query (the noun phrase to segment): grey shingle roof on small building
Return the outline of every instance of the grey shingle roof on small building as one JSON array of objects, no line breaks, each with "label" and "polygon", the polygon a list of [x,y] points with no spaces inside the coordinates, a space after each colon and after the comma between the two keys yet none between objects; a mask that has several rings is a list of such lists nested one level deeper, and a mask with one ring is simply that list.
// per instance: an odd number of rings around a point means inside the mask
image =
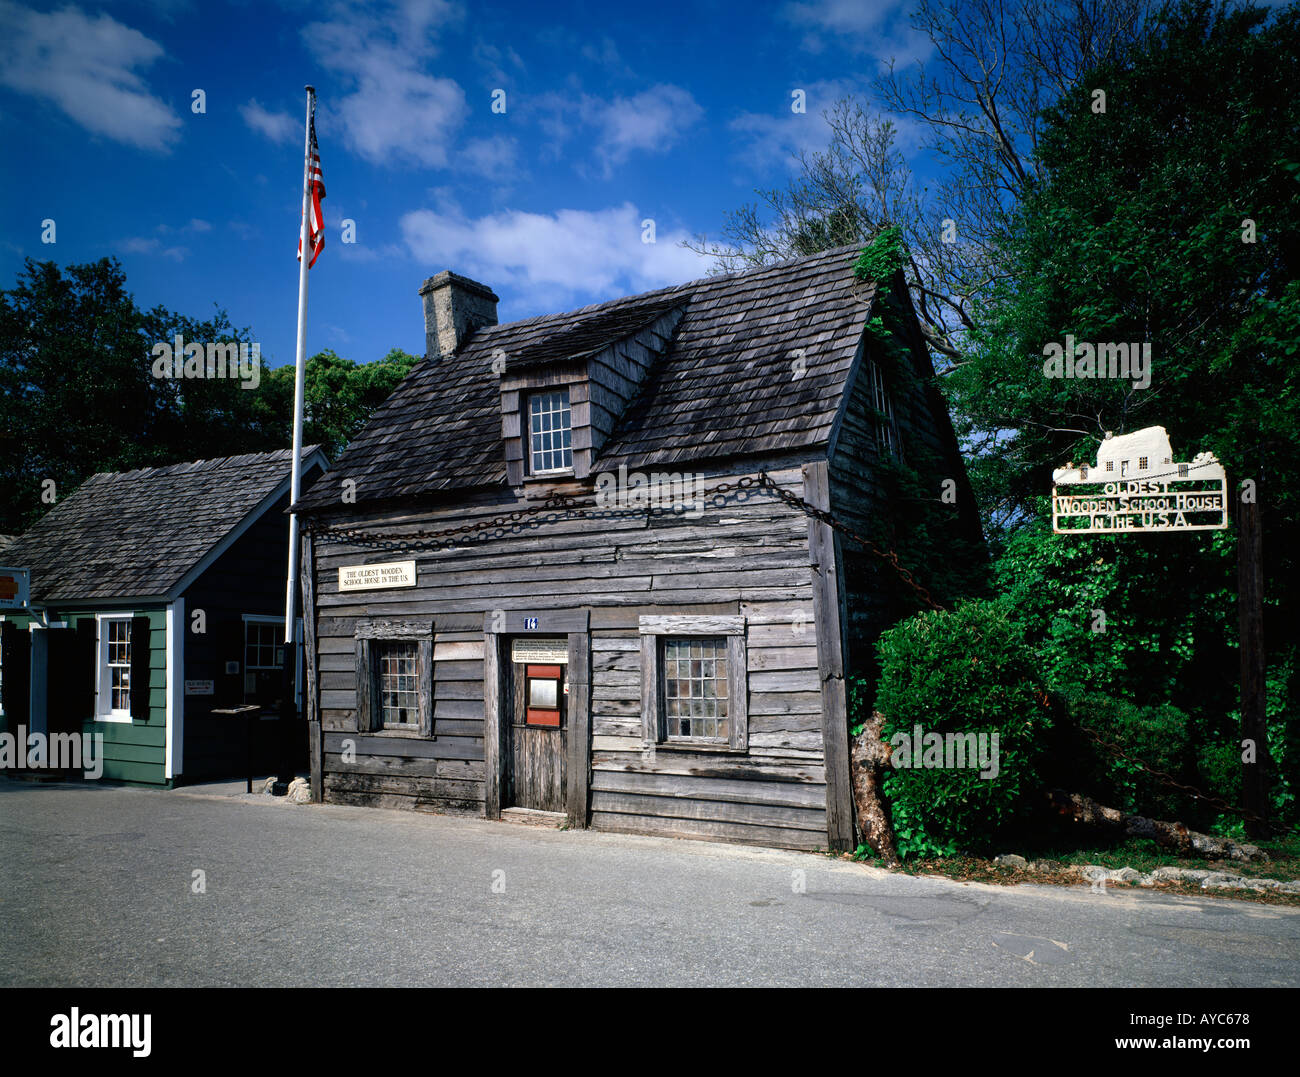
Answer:
[{"label": "grey shingle roof on small building", "polygon": [[[92,476],[3,551],[6,564],[31,569],[32,603],[39,605],[76,600],[152,598],[169,594],[183,578],[289,478],[292,456],[290,449]],[[304,469],[308,457],[317,450],[315,446],[303,449]]]},{"label": "grey shingle roof on small building", "polygon": [[[860,248],[847,246],[800,259],[597,304],[570,312],[477,329],[453,356],[427,356],[396,389],[339,458],[331,473],[298,502],[303,510],[337,507],[338,479],[354,479],[358,503],[506,484],[498,374],[492,364],[498,348],[506,353],[508,370],[572,361],[625,338],[676,306],[685,310],[674,337],[599,453],[596,469],[661,465],[814,448],[827,443],[875,292],[854,278],[851,268]],[[805,372],[795,377],[795,358],[801,358]]]}]

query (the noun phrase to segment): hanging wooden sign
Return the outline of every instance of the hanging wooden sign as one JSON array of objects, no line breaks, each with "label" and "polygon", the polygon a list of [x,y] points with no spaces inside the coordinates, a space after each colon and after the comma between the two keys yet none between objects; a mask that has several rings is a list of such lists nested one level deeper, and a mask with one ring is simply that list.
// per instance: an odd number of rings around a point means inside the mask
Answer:
[{"label": "hanging wooden sign", "polygon": [[1054,533],[1081,534],[1133,532],[1179,532],[1227,528],[1226,472],[1211,452],[1199,453],[1191,463],[1175,463],[1165,428],[1155,426],[1117,437],[1108,432],[1098,451],[1095,465],[1069,463],[1053,472],[1052,508]]}]

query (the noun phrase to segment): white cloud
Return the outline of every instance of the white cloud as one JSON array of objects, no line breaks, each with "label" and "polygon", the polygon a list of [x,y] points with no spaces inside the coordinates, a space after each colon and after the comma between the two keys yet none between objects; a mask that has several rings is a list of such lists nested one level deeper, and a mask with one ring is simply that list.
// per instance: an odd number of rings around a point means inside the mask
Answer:
[{"label": "white cloud", "polygon": [[[742,113],[730,122],[729,128],[738,135],[741,143],[738,157],[752,168],[761,171],[781,167],[793,170],[797,168],[796,153],[824,150],[830,141],[830,130],[823,116],[840,98],[857,91],[851,83],[834,80],[810,83],[802,85],[792,84],[782,97],[777,99],[771,111]],[[795,88],[805,91],[805,113],[795,113],[791,109],[794,99],[789,95]]]},{"label": "white cloud", "polygon": [[183,261],[189,254],[189,250],[182,246],[164,246],[161,240],[153,237],[133,237],[122,241],[120,247],[123,252],[164,257],[179,262]]},{"label": "white cloud", "polygon": [[346,144],[363,159],[376,164],[414,163],[432,168],[447,165],[451,144],[468,111],[464,92],[454,80],[429,74],[425,69],[435,53],[434,33],[458,18],[457,8],[443,0],[413,0],[392,6],[377,18],[372,7],[340,5],[334,18],[305,26],[302,36],[308,48],[324,66],[354,88],[339,101],[322,103],[321,112],[339,123]]},{"label": "white cloud", "polygon": [[170,106],[151,92],[137,70],[150,67],[165,55],[162,45],[103,13],[93,18],[74,6],[47,13],[32,11],[8,0],[0,0],[0,37],[9,41],[0,70],[0,83],[16,91],[51,101],[89,132],[144,149],[167,152],[179,134],[181,122]]},{"label": "white cloud", "polygon": [[239,113],[249,127],[274,142],[291,144],[299,134],[299,122],[286,111],[272,112],[263,107],[256,99],[250,99],[248,103],[239,106]]},{"label": "white cloud", "polygon": [[821,53],[832,43],[855,53],[873,56],[883,68],[891,58],[901,65],[924,59],[934,50],[930,40],[911,28],[909,16],[911,5],[907,0],[875,0],[871,4],[859,0],[795,0],[782,7],[781,18],[806,31],[800,45],[807,51]]},{"label": "white cloud", "polygon": [[464,168],[479,175],[505,183],[515,179],[517,170],[518,145],[515,139],[503,136],[469,140],[456,154],[458,164]]},{"label": "white cloud", "polygon": [[672,146],[683,132],[703,116],[703,110],[688,91],[675,85],[660,84],[629,98],[615,98],[596,114],[596,122],[602,133],[596,150],[608,166],[622,164],[634,151],[662,152]]},{"label": "white cloud", "polygon": [[561,210],[546,214],[510,210],[470,220],[457,210],[419,210],[403,215],[399,227],[408,251],[416,260],[438,270],[449,268],[496,288],[509,288],[514,297],[509,306],[519,312],[544,312],[689,281],[706,275],[711,263],[679,245],[687,232],[658,227],[655,244],[641,243],[643,215],[630,202],[603,210]]},{"label": "white cloud", "polygon": [[529,105],[536,111],[539,128],[559,145],[584,128],[591,134],[590,144],[607,178],[615,167],[624,163],[635,153],[659,153],[669,149],[705,114],[688,90],[672,84],[658,84],[633,96],[609,98],[585,94],[577,90],[557,91],[537,97]]}]

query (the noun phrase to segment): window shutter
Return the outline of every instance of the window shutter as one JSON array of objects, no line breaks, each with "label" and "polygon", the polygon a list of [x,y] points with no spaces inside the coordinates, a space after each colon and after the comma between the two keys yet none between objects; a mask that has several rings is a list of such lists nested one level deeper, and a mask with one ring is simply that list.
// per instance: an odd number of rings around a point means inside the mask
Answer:
[{"label": "window shutter", "polygon": [[29,725],[30,649],[30,633],[19,629],[11,622],[5,621],[0,629],[0,662],[2,666],[2,703],[8,729],[12,733],[16,733],[17,725]]},{"label": "window shutter", "polygon": [[72,671],[70,675],[73,682],[71,697],[73,716],[78,722],[93,718],[96,713],[96,699],[99,676],[97,645],[97,624],[95,618],[81,618],[76,621],[72,660]]},{"label": "window shutter", "polygon": [[138,616],[131,619],[130,636],[130,713],[133,720],[147,721],[150,716],[150,659],[151,625],[149,616]]},{"label": "window shutter", "polygon": [[[218,707],[232,707],[244,704],[245,642],[245,625],[239,614],[224,614],[212,626],[216,650],[214,667],[215,685],[213,704]],[[227,674],[226,669],[229,662],[238,662],[237,673]],[[176,676],[183,676],[178,670]]]}]

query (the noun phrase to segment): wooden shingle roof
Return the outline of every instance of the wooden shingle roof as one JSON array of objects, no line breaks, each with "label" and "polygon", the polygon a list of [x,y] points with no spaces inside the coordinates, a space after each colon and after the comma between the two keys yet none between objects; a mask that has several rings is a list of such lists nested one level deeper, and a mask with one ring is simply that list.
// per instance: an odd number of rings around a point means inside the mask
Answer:
[{"label": "wooden shingle roof", "polygon": [[828,440],[875,291],[851,273],[860,248],[847,246],[803,258],[597,304],[579,310],[477,329],[452,356],[428,356],[413,369],[339,458],[332,472],[298,503],[306,511],[338,507],[338,479],[354,479],[358,503],[506,484],[498,376],[492,360],[504,350],[507,370],[563,362],[587,356],[634,333],[674,307],[685,310],[673,338],[601,450],[594,469],[682,464],[712,459],[823,447]]},{"label": "wooden shingle roof", "polygon": [[[184,577],[258,509],[289,479],[292,458],[289,449],[92,476],[3,551],[6,564],[30,569],[32,601],[38,605],[83,600],[155,598],[170,595]],[[310,456],[318,451],[315,446],[303,449],[304,471]]]}]

